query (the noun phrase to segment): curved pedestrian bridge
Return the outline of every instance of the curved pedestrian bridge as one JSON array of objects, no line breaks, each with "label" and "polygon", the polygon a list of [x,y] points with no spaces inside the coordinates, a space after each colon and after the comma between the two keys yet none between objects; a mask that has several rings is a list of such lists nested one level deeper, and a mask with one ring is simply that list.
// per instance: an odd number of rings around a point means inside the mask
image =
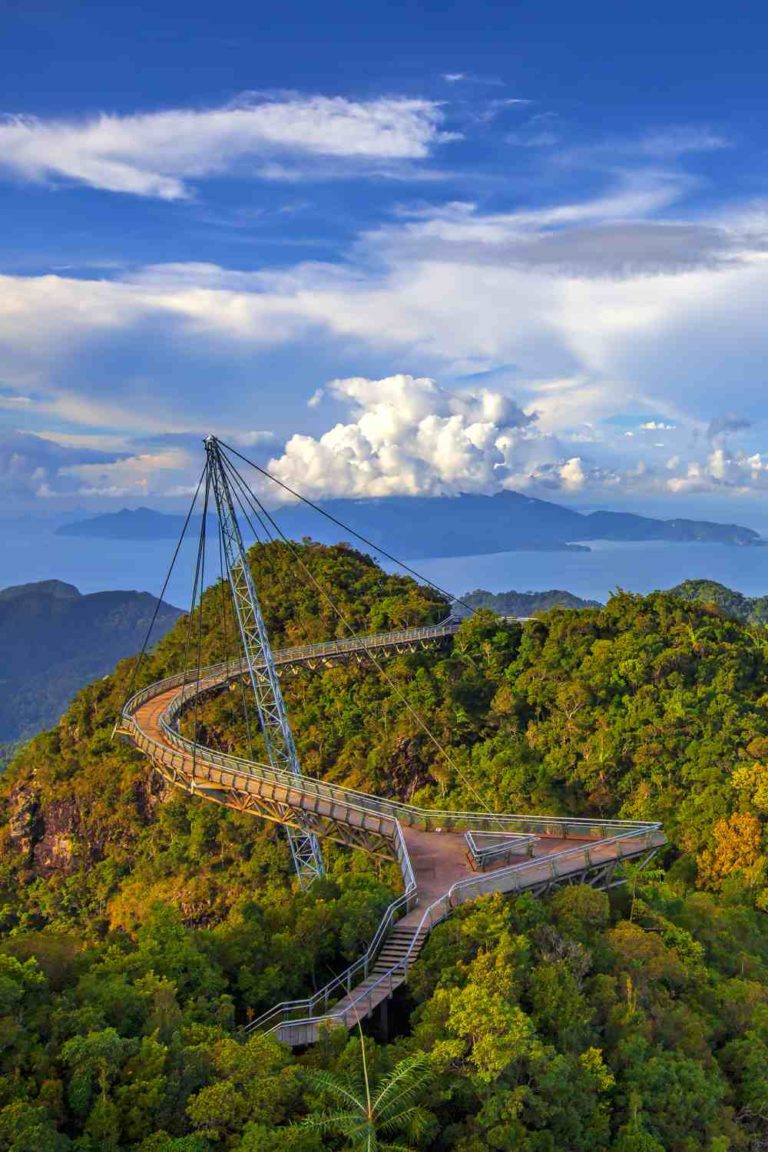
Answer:
[{"label": "curved pedestrian bridge", "polygon": [[[209,749],[180,735],[179,718],[195,699],[217,693],[248,673],[244,662],[218,665],[165,679],[132,696],[122,712],[119,731],[147,756],[168,782],[200,798],[398,861],[403,879],[403,892],[388,909],[366,954],[310,998],[278,1005],[248,1027],[271,1031],[288,1044],[301,1045],[316,1041],[320,1026],[336,1024],[349,1028],[375,1010],[406,978],[430,929],[465,901],[490,892],[540,894],[558,885],[576,883],[610,886],[623,859],[645,864],[666,841],[659,824],[635,822],[424,809],[292,773]],[[273,655],[279,671],[321,667],[342,660],[365,659],[368,651],[385,655],[443,643],[455,634],[460,622],[450,619],[438,625],[276,650]]]}]

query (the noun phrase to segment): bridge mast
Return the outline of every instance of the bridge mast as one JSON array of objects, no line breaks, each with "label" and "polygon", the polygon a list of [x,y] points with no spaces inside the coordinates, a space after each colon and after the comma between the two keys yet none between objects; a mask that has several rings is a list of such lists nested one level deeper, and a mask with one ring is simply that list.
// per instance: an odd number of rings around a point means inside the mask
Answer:
[{"label": "bridge mast", "polygon": [[[277,770],[289,771],[299,778],[302,774],[296,748],[286,711],[266,627],[247,558],[219,443],[214,436],[207,436],[205,444],[209,473],[213,487],[234,607],[270,763]],[[325,872],[321,852],[316,836],[312,832],[288,827],[289,844],[300,885],[305,888]]]}]

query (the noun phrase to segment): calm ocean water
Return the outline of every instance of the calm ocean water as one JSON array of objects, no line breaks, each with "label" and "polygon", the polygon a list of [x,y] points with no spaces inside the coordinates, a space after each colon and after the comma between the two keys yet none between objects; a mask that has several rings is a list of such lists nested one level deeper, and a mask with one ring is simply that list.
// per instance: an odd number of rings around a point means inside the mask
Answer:
[{"label": "calm ocean water", "polygon": [[[458,595],[479,587],[490,591],[564,589],[584,597],[603,600],[617,587],[640,592],[669,587],[687,578],[710,578],[749,595],[768,594],[768,547],[742,548],[708,544],[622,543],[595,542],[590,553],[514,552],[483,556],[421,560],[413,565],[425,575]],[[159,594],[174,547],[174,541],[116,541],[56,536],[51,529],[36,523],[0,522],[0,587],[37,580],[56,578],[75,584],[83,593],[111,589],[133,589]],[[196,546],[191,541],[182,549],[165,598],[183,608],[189,605]],[[209,568],[211,580],[217,574]]]},{"label": "calm ocean water", "polygon": [[554,588],[565,590],[586,598],[604,601],[616,588],[642,593],[670,587],[686,579],[704,578],[718,581],[747,595],[768,595],[768,547],[743,548],[716,544],[640,543],[599,542],[590,542],[590,553],[511,552],[485,556],[437,559],[419,562],[418,568],[423,574],[446,588],[459,593],[481,588],[494,592],[509,590],[536,591]]}]

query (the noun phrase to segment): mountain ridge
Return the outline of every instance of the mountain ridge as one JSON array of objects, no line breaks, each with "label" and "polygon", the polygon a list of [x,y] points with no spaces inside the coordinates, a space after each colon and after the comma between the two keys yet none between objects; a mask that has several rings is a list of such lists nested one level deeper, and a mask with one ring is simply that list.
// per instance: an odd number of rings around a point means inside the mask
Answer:
[{"label": "mountain ridge", "polygon": [[[388,549],[414,559],[442,556],[478,555],[509,551],[548,550],[561,551],[586,550],[585,541],[600,539],[631,542],[654,541],[720,543],[737,546],[757,546],[763,543],[758,532],[745,526],[682,518],[663,520],[627,513],[600,510],[584,514],[554,503],[507,490],[493,495],[462,494],[450,497],[392,497],[369,500],[330,500],[319,504],[326,514],[366,538],[384,540]],[[59,527],[60,535],[118,539],[158,539],[179,537],[185,517],[142,507],[107,513]],[[310,536],[322,543],[339,542],[340,525],[324,520],[303,505],[283,505],[274,510],[280,529],[295,540]],[[199,516],[190,530],[199,530]]]},{"label": "mountain ridge", "polygon": [[[75,586],[55,579],[0,589],[0,742],[12,743],[54,723],[78,690],[91,681],[111,671],[117,661],[139,650],[158,602],[150,593],[131,591],[106,591],[83,595]],[[161,601],[152,638],[158,640],[182,613],[180,609]]]}]

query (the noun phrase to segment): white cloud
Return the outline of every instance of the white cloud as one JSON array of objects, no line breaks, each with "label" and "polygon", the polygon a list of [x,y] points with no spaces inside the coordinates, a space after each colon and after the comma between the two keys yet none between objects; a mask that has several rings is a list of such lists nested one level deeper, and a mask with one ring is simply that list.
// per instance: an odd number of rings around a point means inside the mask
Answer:
[{"label": "white cloud", "polygon": [[352,419],[347,423],[339,423],[318,438],[298,434],[290,438],[281,457],[270,461],[269,468],[283,481],[309,495],[371,497],[487,491],[503,486],[519,444],[532,420],[508,396],[486,389],[469,392],[449,392],[439,387],[434,380],[401,374],[375,381],[361,377],[332,381],[325,392],[348,405]]},{"label": "white cloud", "polygon": [[[5,404],[27,422],[38,412],[72,425],[139,434],[178,429],[181,411],[187,428],[197,428],[202,419],[194,391],[161,379],[121,379],[118,400],[108,399],[103,379],[63,380],[63,364],[79,363],[90,344],[109,347],[111,337],[157,331],[192,355],[211,352],[238,365],[282,344],[299,348],[310,366],[318,341],[372,376],[382,362],[406,369],[419,364],[421,376],[354,377],[307,396],[323,380],[311,377],[292,417],[313,435],[293,437],[280,460],[297,487],[339,492],[452,491],[462,487],[531,486],[593,496],[620,490],[679,492],[764,486],[764,365],[768,352],[763,303],[768,292],[768,215],[738,213],[692,224],[656,217],[671,210],[680,185],[652,180],[620,185],[593,200],[520,213],[487,214],[468,204],[422,209],[365,238],[345,263],[237,271],[200,263],[151,267],[121,278],[0,277],[0,331],[5,391],[33,399],[30,405]],[[255,391],[216,392],[218,419],[231,427],[261,417]],[[472,400],[426,380],[427,373],[442,380],[489,373]],[[526,426],[514,413],[483,411],[483,406],[507,393],[538,418]],[[349,409],[335,428],[322,429],[323,395]],[[629,437],[610,418],[632,412],[654,414]],[[653,441],[663,431],[674,466],[660,463]],[[130,482],[124,475],[103,484],[116,490]],[[727,415],[729,394],[738,401],[739,415]],[[648,244],[648,260],[628,259]],[[738,435],[740,455],[726,441]],[[178,407],[168,395],[177,386]]]},{"label": "white cloud", "polygon": [[676,494],[709,493],[723,491],[744,495],[757,491],[763,492],[768,491],[768,453],[749,453],[742,451],[730,452],[722,447],[715,447],[705,459],[689,461],[678,474],[669,478],[666,483],[667,490]]},{"label": "white cloud", "polygon": [[690,189],[687,178],[675,172],[626,172],[609,191],[595,198],[510,212],[482,213],[474,203],[456,202],[401,211],[397,222],[380,227],[367,234],[368,245],[388,261],[429,261],[519,268],[560,276],[627,278],[722,265],[742,260],[759,241],[755,215],[742,221],[677,220],[666,216]]},{"label": "white cloud", "polygon": [[0,395],[0,409],[4,409],[12,411],[20,411],[31,406],[33,402],[30,397],[22,395]]},{"label": "white cloud", "polygon": [[321,96],[254,100],[243,104],[198,111],[179,109],[127,116],[105,115],[82,121],[46,121],[17,115],[0,121],[0,168],[20,178],[37,181],[60,177],[105,190],[174,201],[191,195],[191,181],[244,169],[268,179],[286,177],[285,159],[330,160],[376,165],[424,159],[439,141],[448,138],[438,130],[443,116],[437,103],[426,100],[395,98],[359,101]]},{"label": "white cloud", "polygon": [[559,474],[565,488],[569,491],[578,491],[583,488],[586,479],[582,461],[580,457],[575,457],[566,461],[559,469]]},{"label": "white cloud", "polygon": [[[656,158],[667,160],[677,158],[690,153],[717,151],[731,146],[731,141],[722,134],[707,128],[699,128],[687,126],[681,126],[649,133],[642,137],[636,147],[640,153]],[[631,140],[624,145],[629,150],[634,150],[635,146]]]},{"label": "white cloud", "polygon": [[40,496],[48,495],[53,489],[71,493],[77,486],[76,482],[67,476],[67,469],[81,465],[100,465],[114,460],[114,454],[105,453],[86,446],[69,447],[35,435],[13,431],[0,430],[0,496],[3,501],[25,502]]}]

